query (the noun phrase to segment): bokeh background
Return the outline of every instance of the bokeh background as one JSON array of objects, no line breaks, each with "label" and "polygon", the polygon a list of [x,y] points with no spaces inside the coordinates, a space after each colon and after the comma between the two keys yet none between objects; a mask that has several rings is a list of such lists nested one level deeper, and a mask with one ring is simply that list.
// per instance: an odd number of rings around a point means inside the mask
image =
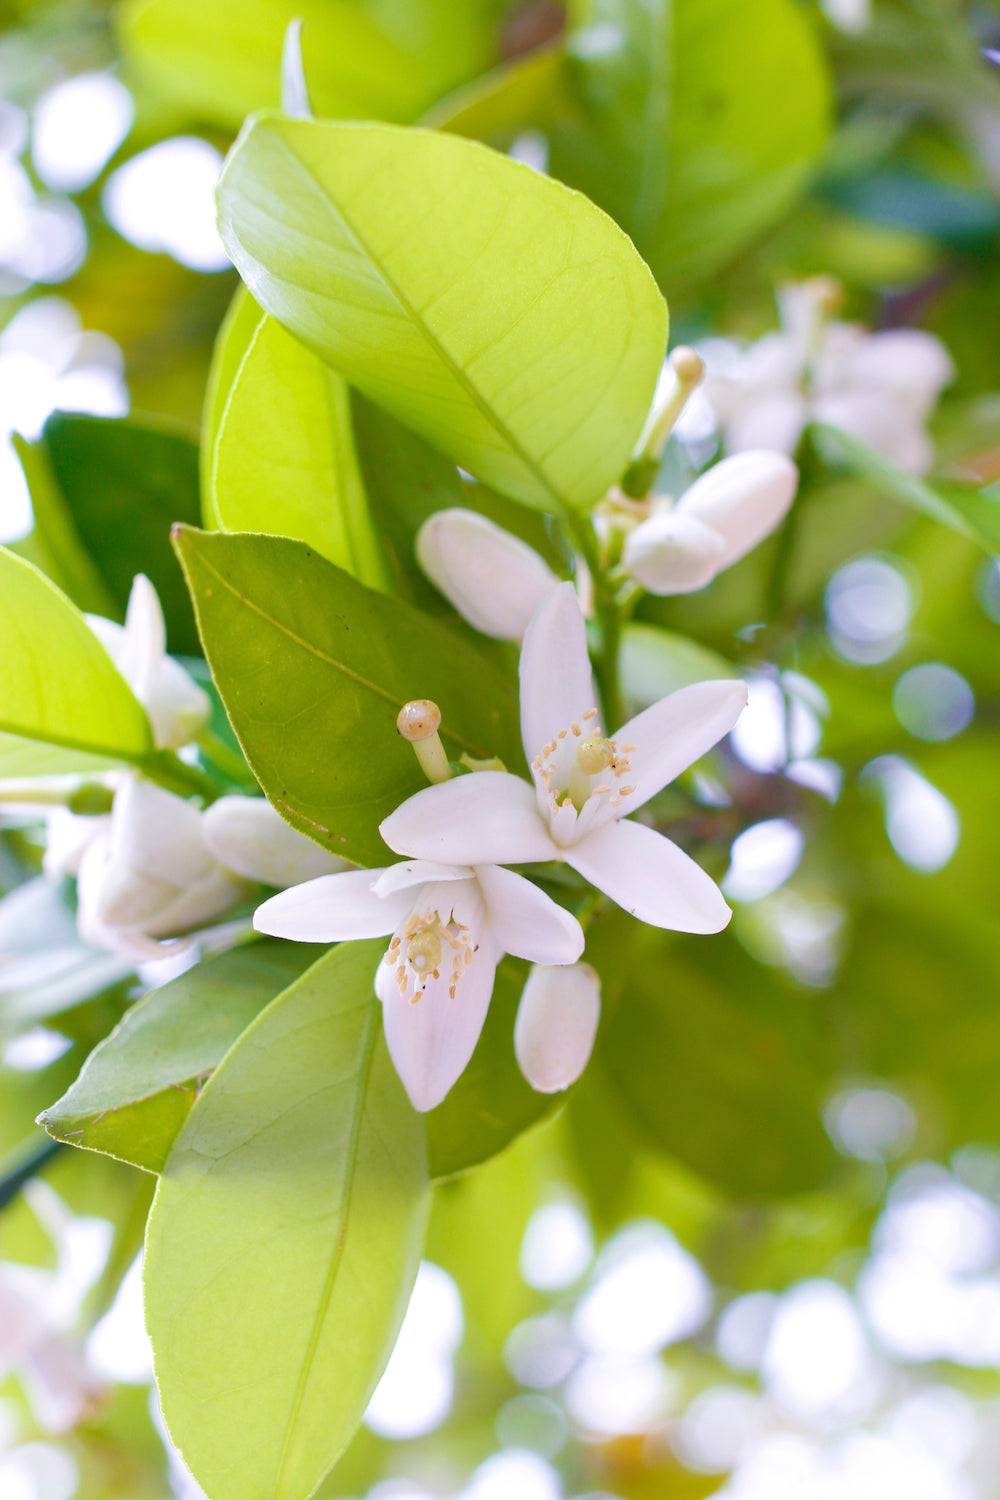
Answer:
[{"label": "bokeh background", "polygon": [[[792,553],[765,548],[700,596],[647,603],[647,616],[738,662],[752,684],[748,712],[675,811],[736,908],[732,932],[717,940],[652,939],[606,1002],[596,1061],[562,1112],[476,1173],[438,1189],[428,1251],[402,1334],[357,1441],[320,1494],[398,1500],[556,1500],[559,1496],[755,1500],[982,1500],[1000,1495],[1000,773],[1000,562],[868,480],[825,468],[812,451]],[[128,441],[88,447],[88,417],[126,419],[176,442],[165,508],[197,509],[196,443],[213,340],[237,284],[214,228],[213,185],[245,110],[276,101],[285,4],[0,0],[0,536],[45,562],[14,434],[45,447],[96,556],[116,556],[100,495],[130,481]],[[787,0],[809,23],[815,76],[778,78],[772,102],[780,115],[782,89],[832,89],[832,130],[738,235],[726,229],[727,200],[691,252],[650,256],[671,306],[672,342],[756,338],[778,326],[775,292],[785,282],[833,275],[845,289],[841,315],[877,328],[920,325],[943,339],[958,372],[932,418],[933,480],[1000,481],[1000,73],[980,53],[1000,43],[1000,5],[962,0]],[[168,1446],[154,1406],[137,1255],[153,1181],[107,1158],[71,1150],[37,1162],[33,1117],[59,1094],[130,997],[166,976],[156,969],[121,988],[60,989],[59,940],[24,1000],[24,912],[6,905],[0,928],[0,1263],[49,1298],[56,1379],[17,1369],[0,1299],[0,1495],[7,1500],[186,1500],[200,1493]],[[358,85],[359,112],[409,121],[492,66],[570,46],[645,9],[637,3],[564,9],[546,0],[488,6],[453,0],[440,34],[491,12],[463,63],[442,42],[377,99],[369,78]],[[719,447],[713,421],[695,408],[668,452],[664,483],[680,481]],[[573,164],[572,142],[507,119],[492,134],[535,166]],[[303,38],[307,78],[318,76],[342,6],[309,0]],[[14,890],[35,858],[29,829],[0,831],[0,888]],[[722,49],[693,33],[682,66],[710,92]],[[631,663],[637,695],[678,665],[642,655],[640,636]],[[357,3],[380,24],[405,31],[420,5]],[[648,1063],[638,1070],[623,1029],[639,1014],[649,1031]],[[94,1388],[83,1420],[59,1408],[59,1390]],[[746,71],[774,62],[766,13]]]}]

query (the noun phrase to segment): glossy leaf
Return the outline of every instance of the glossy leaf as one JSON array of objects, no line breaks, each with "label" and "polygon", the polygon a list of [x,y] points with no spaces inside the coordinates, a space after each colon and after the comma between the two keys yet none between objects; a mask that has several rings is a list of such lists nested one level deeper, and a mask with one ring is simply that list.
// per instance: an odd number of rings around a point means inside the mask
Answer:
[{"label": "glossy leaf", "polygon": [[[197,634],[181,574],[170,548],[170,526],[174,521],[195,522],[199,517],[197,451],[191,440],[180,432],[130,419],[107,419],[76,413],[55,413],[45,425],[41,445],[84,557],[90,559],[105,600],[91,603],[92,596],[67,587],[78,607],[122,621],[135,573],[144,572],[153,582],[163,606],[170,649],[177,654],[198,653]],[[48,507],[35,519],[45,541],[51,540],[57,519]]]},{"label": "glossy leaf", "polygon": [[[36,567],[0,548],[0,637],[4,644],[4,668],[0,678],[0,776],[107,768],[109,764],[140,760],[153,749],[146,715],[77,609]],[[25,744],[25,740],[42,742],[41,749]]]},{"label": "glossy leaf", "polygon": [[686,636],[650,625],[631,623],[623,631],[622,652],[622,675],[626,696],[634,704],[647,706],[680,689],[698,682],[722,678],[734,678],[740,675],[735,665]]},{"label": "glossy leaf", "polygon": [[385,586],[386,566],[358,471],[354,446],[348,388],[340,377],[271,318],[261,315],[230,389],[219,426],[212,463],[211,508],[220,526],[228,530],[273,533],[301,540],[372,588]]},{"label": "glossy leaf", "polygon": [[166,1423],[194,1475],[214,1500],[305,1500],[348,1444],[391,1350],[419,1264],[427,1201],[426,1145],[422,1121],[408,1102],[385,1049],[371,976],[382,946],[371,942],[344,945],[332,951],[262,1013],[227,1056],[205,1088],[179,1137],[161,1179],[149,1223],[145,1264],[146,1316]]},{"label": "glossy leaf", "polygon": [[520,1135],[562,1106],[567,1094],[547,1095],[535,1092],[522,1076],[513,1051],[513,1027],[529,966],[507,956],[499,968],[486,1023],[470,1063],[442,1104],[426,1115],[430,1172],[436,1180],[463,1172],[495,1156]]},{"label": "glossy leaf", "polygon": [[665,289],[702,281],[782,213],[803,185],[830,128],[830,84],[824,60],[802,7],[788,0],[618,0],[579,0],[570,7],[572,24],[562,51],[529,57],[482,80],[435,109],[429,118],[440,128],[507,144],[526,127],[542,130],[549,143],[549,171],[598,202],[627,231]]},{"label": "glossy leaf", "polygon": [[87,553],[55,476],[46,446],[42,441],[29,443],[15,432],[10,439],[20,461],[29,492],[34,523],[32,531],[13,545],[12,550],[37,566],[83,611],[113,617],[118,610],[94,561]]},{"label": "glossy leaf", "polygon": [[816,424],[810,430],[820,455],[828,464],[842,468],[887,496],[938,521],[974,541],[991,555],[1000,551],[1000,497],[974,486],[955,483],[929,483],[920,477],[903,471],[882,455],[840,429]]},{"label": "glossy leaf", "polygon": [[215,514],[211,485],[215,445],[222,416],[235,376],[263,314],[244,287],[240,283],[216,335],[202,409],[202,426],[199,450],[199,477],[202,523],[207,527],[217,527],[219,523]]},{"label": "glossy leaf", "polygon": [[454,620],[455,614],[418,567],[413,550],[419,528],[433,512],[455,506],[475,510],[529,543],[557,570],[562,562],[552,543],[544,516],[515,503],[486,486],[462,478],[456,466],[417,435],[355,391],[352,400],[356,446],[364,484],[393,577],[394,590],[433,613],[447,612]]},{"label": "glossy leaf", "polygon": [[194,598],[206,654],[240,743],[270,800],[294,827],[345,857],[371,866],[392,861],[377,831],[379,822],[426,782],[409,745],[398,736],[394,722],[401,706],[414,697],[431,697],[443,711],[442,737],[450,755],[486,758],[499,753],[511,766],[519,763],[518,719],[511,681],[454,632],[409,605],[372,592],[298,542],[275,537],[200,532],[181,527],[176,543]]},{"label": "glossy leaf", "polygon": [[377,125],[332,124],[264,115],[248,123],[228,161],[217,192],[222,238],[256,300],[356,386],[480,479],[529,504],[550,511],[591,505],[620,476],[648,410],[664,353],[667,311],[651,277],[622,232],[587,201],[503,155],[454,137]]},{"label": "glossy leaf", "polygon": [[115,1030],[93,1051],[69,1091],[38,1120],[52,1136],[73,1145],[104,1152],[152,1172],[160,1171],[205,1079],[263,1007],[299,975],[322,951],[314,946],[263,940],[201,962],[179,978],[154,990],[130,1008]]},{"label": "glossy leaf", "polygon": [[601,971],[604,1017],[595,1052],[624,1113],[640,1126],[650,1143],[736,1195],[751,1198],[786,1195],[819,1185],[831,1172],[836,1159],[820,1119],[834,1067],[833,1040],[822,1021],[789,983],[750,959],[733,941],[722,938],[681,939],[615,914],[603,917],[588,939],[587,957]]},{"label": "glossy leaf", "polygon": [[347,0],[215,0],[208,6],[193,0],[128,0],[118,21],[122,46],[142,79],[171,100],[213,123],[235,130],[251,110],[278,105],[282,46],[288,23],[301,18],[305,74],[314,111],[323,117],[414,119],[439,96],[492,65],[496,57],[497,20],[506,0],[423,0],[419,7],[410,0],[384,0],[377,8]]}]

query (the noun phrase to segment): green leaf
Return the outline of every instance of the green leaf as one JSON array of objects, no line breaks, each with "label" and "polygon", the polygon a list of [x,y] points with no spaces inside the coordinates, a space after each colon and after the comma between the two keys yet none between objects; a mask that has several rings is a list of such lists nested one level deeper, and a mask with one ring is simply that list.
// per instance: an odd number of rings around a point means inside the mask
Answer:
[{"label": "green leaf", "polygon": [[627,230],[664,289],[702,282],[781,215],[803,186],[829,132],[831,94],[829,73],[809,19],[795,0],[578,0],[570,9],[573,24],[562,50],[529,57],[474,84],[434,110],[429,118],[440,128],[507,144],[526,127],[543,131],[549,141],[551,173],[587,194]]},{"label": "green leaf", "polygon": [[421,0],[381,0],[377,7],[350,0],[215,0],[208,6],[193,0],[127,0],[118,19],[121,46],[141,79],[175,103],[224,128],[235,130],[251,110],[278,105],[283,38],[290,21],[301,19],[305,75],[315,113],[328,118],[385,118],[404,122],[415,118],[442,94],[491,66],[496,59],[497,21],[509,0]]},{"label": "green leaf", "polygon": [[197,632],[182,577],[170,547],[170,526],[175,522],[197,523],[199,516],[198,455],[196,446],[182,431],[133,419],[104,419],[80,414],[56,413],[47,421],[43,435],[56,477],[85,548],[96,563],[107,588],[117,605],[116,617],[122,621],[135,574],[146,573],[156,589],[165,615],[169,648],[175,654],[198,654]]},{"label": "green leaf", "polygon": [[821,458],[830,465],[844,469],[886,495],[936,520],[975,542],[992,556],[1000,550],[1000,496],[972,485],[962,485],[954,482],[929,484],[921,478],[898,468],[882,455],[842,430],[821,424],[813,424],[810,433]]},{"label": "green leaf", "polygon": [[155,990],[131,1007],[114,1031],[94,1050],[68,1092],[40,1116],[39,1122],[54,1138],[111,1155],[152,1172],[160,1171],[204,1081],[233,1043],[269,1001],[302,973],[321,951],[314,946],[264,940],[203,961],[177,979]]},{"label": "green leaf", "polygon": [[430,697],[442,708],[442,735],[452,759],[466,752],[478,759],[498,754],[510,765],[519,765],[518,718],[512,682],[455,632],[405,603],[373,592],[296,541],[255,535],[207,533],[179,527],[175,542],[190,586],[209,663],[244,753],[270,800],[294,827],[343,856],[369,866],[386,862],[389,854],[377,831],[379,822],[425,783],[410,746],[398,736],[394,722],[401,706],[414,697]]},{"label": "green leaf", "polygon": [[587,957],[601,971],[604,1014],[595,1055],[614,1089],[620,1108],[658,1149],[672,1155],[703,1176],[742,1197],[759,1198],[797,1193],[821,1184],[837,1160],[821,1123],[821,1109],[830,1091],[835,1051],[826,1025],[789,982],[750,959],[730,938],[680,939],[616,914],[601,918],[589,934]]},{"label": "green leaf", "polygon": [[37,566],[83,611],[112,617],[116,615],[116,606],[96,565],[84,546],[55,477],[46,445],[42,442],[29,443],[15,432],[11,440],[21,464],[30,495],[34,526],[28,536],[13,545],[12,550]]},{"label": "green leaf", "polygon": [[457,620],[453,610],[420,570],[414,556],[415,539],[420,526],[433,513],[444,508],[460,507],[475,510],[529,543],[558,570],[563,562],[552,544],[545,517],[511,501],[486,486],[463,479],[455,465],[387,413],[356,392],[352,396],[355,440],[362,476],[394,580],[394,591],[434,613],[446,613]]},{"label": "green leaf", "polygon": [[231,386],[218,430],[212,467],[211,508],[221,527],[229,530],[263,532],[298,538],[372,588],[385,587],[386,569],[355,457],[348,388],[341,378],[272,319],[262,314]]},{"label": "green leaf", "polygon": [[202,411],[202,428],[199,452],[199,475],[202,523],[211,530],[220,524],[214,510],[211,481],[215,447],[222,416],[235,376],[263,314],[244,287],[240,283],[221,324],[214,344]]},{"label": "green leaf", "polygon": [[223,241],[260,304],[356,386],[478,478],[529,504],[548,511],[589,506],[621,475],[648,410],[666,345],[666,309],[651,277],[622,232],[589,202],[505,156],[459,138],[380,125],[322,123],[267,115],[248,122],[227,162],[217,193]]},{"label": "green leaf", "polygon": [[190,1468],[213,1500],[306,1500],[348,1444],[391,1351],[419,1263],[428,1200],[425,1135],[422,1121],[408,1103],[385,1048],[372,980],[382,943],[342,944],[266,1008],[228,1054],[194,1106],[166,1165],[150,1216],[145,1263],[146,1320],[153,1344],[158,1386],[168,1428]]},{"label": "green leaf", "polygon": [[654,626],[631,622],[623,632],[621,669],[626,697],[636,705],[647,706],[682,688],[702,681],[740,676],[737,667],[714,652],[683,635]]},{"label": "green leaf", "polygon": [[514,1021],[529,966],[507,956],[498,970],[486,1023],[470,1063],[443,1103],[425,1116],[431,1177],[441,1179],[463,1172],[495,1156],[524,1131],[546,1118],[565,1102],[567,1094],[547,1095],[533,1091],[519,1070],[513,1048]]},{"label": "green leaf", "polygon": [[[4,644],[4,668],[0,678],[0,776],[101,769],[115,763],[141,761],[154,748],[146,715],[77,609],[35,566],[0,548],[0,637]],[[26,739],[45,743],[40,754],[24,743]]]}]

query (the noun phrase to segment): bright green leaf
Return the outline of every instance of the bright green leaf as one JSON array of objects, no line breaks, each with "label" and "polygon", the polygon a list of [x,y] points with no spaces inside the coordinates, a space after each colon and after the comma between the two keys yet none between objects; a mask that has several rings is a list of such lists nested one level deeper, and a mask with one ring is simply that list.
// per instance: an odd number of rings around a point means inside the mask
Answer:
[{"label": "bright green leaf", "polygon": [[43,441],[29,443],[15,432],[11,440],[20,461],[30,495],[34,526],[29,535],[14,544],[11,550],[35,564],[83,611],[112,617],[117,613],[115,603],[95,563],[86,551],[54,474],[49,454]]},{"label": "bright green leaf", "polygon": [[647,270],[622,232],[588,201],[507,157],[460,138],[379,125],[323,123],[265,115],[248,123],[229,159],[218,188],[221,235],[261,305],[352,382],[481,480],[544,511],[589,506],[621,475],[650,405],[666,342],[666,308]]},{"label": "bright green leaf", "polygon": [[539,129],[549,139],[549,171],[599,203],[628,232],[665,290],[704,280],[781,215],[804,184],[828,134],[831,92],[827,68],[808,16],[793,0],[576,0],[564,50],[532,55],[473,84],[431,112],[429,119],[440,128],[506,145],[525,128]]},{"label": "bright green leaf", "polygon": [[431,697],[443,711],[442,735],[450,756],[501,757],[511,766],[520,762],[517,712],[511,681],[454,631],[403,602],[373,592],[296,541],[264,536],[200,532],[180,527],[176,543],[189,582],[209,663],[244,752],[270,800],[293,826],[344,857],[374,866],[391,860],[377,826],[405,798],[426,784],[410,746],[398,736],[394,722],[401,706],[414,697]]},{"label": "bright green leaf", "polygon": [[194,1474],[214,1500],[305,1500],[347,1446],[392,1348],[419,1263],[428,1200],[424,1123],[408,1103],[385,1049],[371,978],[383,945],[367,942],[339,946],[268,1006],[224,1059],[192,1110],[163,1172],[150,1219],[145,1263],[146,1313],[166,1423]]},{"label": "bright green leaf", "polygon": [[122,46],[140,77],[169,99],[220,126],[236,130],[250,111],[279,104],[282,45],[288,23],[301,18],[305,74],[314,111],[327,118],[385,118],[404,122],[415,118],[442,94],[494,64],[497,55],[498,19],[509,0],[421,0],[380,0],[378,7],[351,0],[214,0],[207,5],[195,0],[126,0],[118,23]]},{"label": "bright green leaf", "polygon": [[236,1039],[271,999],[302,973],[321,951],[314,947],[266,939],[204,961],[175,980],[155,990],[131,1007],[114,1031],[91,1054],[70,1090],[40,1117],[40,1122],[54,1138],[106,1153],[153,1172],[160,1171],[204,1081]]},{"label": "bright green leaf", "polygon": [[626,696],[634,704],[645,707],[682,688],[702,681],[740,676],[737,668],[716,653],[683,635],[646,624],[630,623],[623,632],[622,651],[622,675]]},{"label": "bright green leaf", "polygon": [[202,523],[209,528],[217,528],[219,523],[215,514],[211,485],[215,445],[222,416],[235,376],[263,314],[244,287],[240,283],[216,336],[202,410],[202,427],[199,454],[199,476]]},{"label": "bright green leaf", "polygon": [[354,449],[349,391],[341,378],[273,319],[262,314],[229,391],[216,439],[211,482],[212,510],[223,529],[260,532],[298,538],[372,588],[385,587],[386,567],[359,473]]},{"label": "bright green leaf", "polygon": [[[146,715],[77,609],[36,567],[0,548],[0,639],[3,643],[3,670],[0,682],[0,776],[105,768],[111,763],[139,761],[153,749]],[[25,739],[44,742],[35,764]]]}]

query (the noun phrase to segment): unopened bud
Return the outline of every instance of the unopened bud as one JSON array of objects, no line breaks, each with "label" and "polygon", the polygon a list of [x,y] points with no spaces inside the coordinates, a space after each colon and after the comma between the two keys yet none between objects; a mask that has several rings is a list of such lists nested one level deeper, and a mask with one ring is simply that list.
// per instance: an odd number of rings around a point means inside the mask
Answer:
[{"label": "unopened bud", "polygon": [[540,602],[559,581],[542,557],[530,545],[472,510],[456,507],[434,513],[421,527],[414,546],[420,568],[467,622],[486,635],[503,640],[520,640]]},{"label": "unopened bud", "polygon": [[522,1072],[532,1088],[543,1093],[554,1093],[567,1088],[580,1076],[591,1054],[600,1015],[600,981],[595,971],[584,962],[559,967],[533,966],[523,990],[514,1028],[515,1055]]},{"label": "unopened bud", "polygon": [[423,771],[432,784],[448,780],[453,773],[438,732],[441,721],[441,713],[438,705],[431,700],[421,699],[407,702],[397,715],[397,732],[411,744]]}]

